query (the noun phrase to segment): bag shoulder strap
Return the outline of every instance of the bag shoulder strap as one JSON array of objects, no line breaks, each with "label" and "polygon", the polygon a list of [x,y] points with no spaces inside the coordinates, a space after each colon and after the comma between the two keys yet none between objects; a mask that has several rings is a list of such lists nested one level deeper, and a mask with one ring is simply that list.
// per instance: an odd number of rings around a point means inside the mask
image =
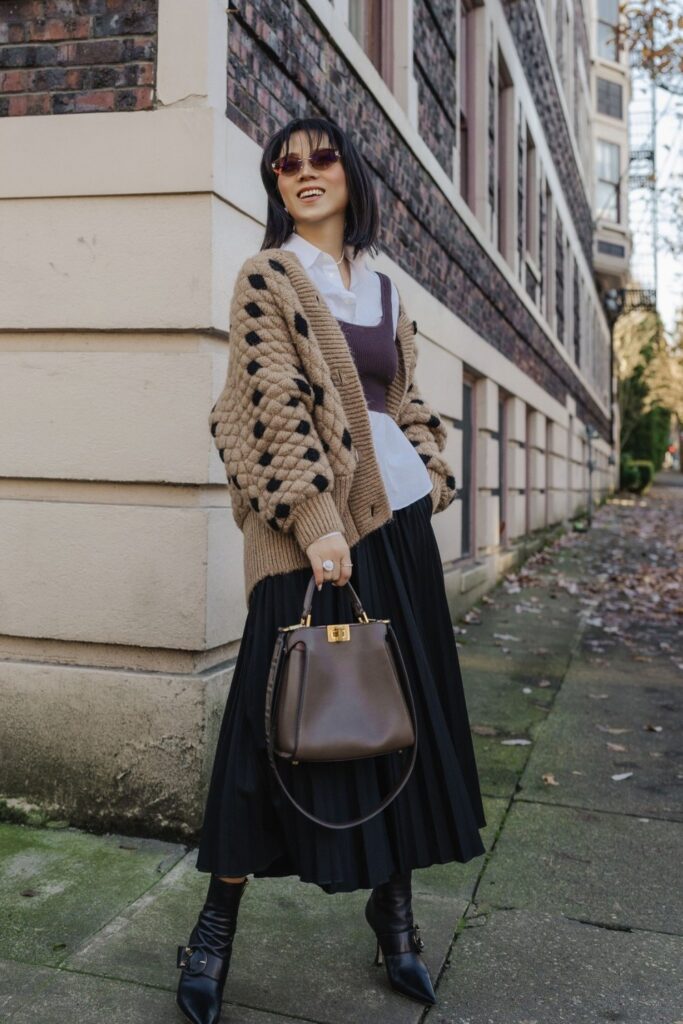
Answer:
[{"label": "bag shoulder strap", "polygon": [[381,812],[392,802],[405,786],[414,768],[417,756],[418,738],[417,718],[413,696],[402,655],[392,625],[387,623],[387,633],[399,674],[399,680],[406,696],[415,736],[410,759],[397,783],[374,810],[368,814],[342,823],[331,822],[317,817],[298,803],[287,787],[278,770],[274,752],[273,708],[276,704],[275,692],[280,670],[286,656],[285,645],[286,634],[280,631],[274,647],[266,690],[265,725],[267,755],[281,789],[293,805],[310,820],[319,825],[334,829],[345,829],[365,823]]}]

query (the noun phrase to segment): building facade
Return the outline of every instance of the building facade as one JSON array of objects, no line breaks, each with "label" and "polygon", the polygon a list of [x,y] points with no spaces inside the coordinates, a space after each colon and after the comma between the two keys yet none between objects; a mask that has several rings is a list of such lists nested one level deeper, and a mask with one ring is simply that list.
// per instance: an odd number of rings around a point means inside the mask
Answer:
[{"label": "building facade", "polygon": [[595,430],[593,488],[598,495],[611,489],[609,336],[594,279],[593,16],[580,0],[458,0],[247,0],[234,4],[205,0],[20,0],[0,5],[0,301],[1,651],[3,796],[44,806],[77,823],[189,835],[199,824],[206,777],[243,625],[242,539],[232,520],[223,470],[207,428],[207,415],[226,377],[229,300],[238,267],[261,246],[266,207],[257,167],[265,137],[292,117],[316,112],[332,117],[351,134],[370,167],[380,204],[382,252],[373,265],[391,275],[418,330],[418,380],[448,427],[447,455],[460,486],[459,498],[433,521],[454,613],[481,595],[545,531],[584,508],[588,497],[587,428]]}]

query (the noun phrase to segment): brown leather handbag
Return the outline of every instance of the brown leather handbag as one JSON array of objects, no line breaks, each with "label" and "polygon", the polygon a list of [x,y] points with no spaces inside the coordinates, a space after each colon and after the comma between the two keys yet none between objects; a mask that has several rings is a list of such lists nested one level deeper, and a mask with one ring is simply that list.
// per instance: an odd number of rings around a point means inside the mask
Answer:
[{"label": "brown leather handbag", "polygon": [[[315,580],[313,574],[305,595],[301,620],[297,624],[279,627],[272,657],[266,693],[265,722],[267,754],[280,786],[297,809],[315,823],[331,828],[348,828],[366,822],[386,808],[404,787],[415,765],[417,750],[417,724],[414,702],[403,658],[390,619],[369,619],[352,585],[347,581],[356,623],[310,626]],[[342,762],[405,750],[412,746],[412,752],[397,784],[369,815],[341,823],[326,821],[310,813],[295,800],[278,771],[275,754],[294,765],[307,762]]]}]

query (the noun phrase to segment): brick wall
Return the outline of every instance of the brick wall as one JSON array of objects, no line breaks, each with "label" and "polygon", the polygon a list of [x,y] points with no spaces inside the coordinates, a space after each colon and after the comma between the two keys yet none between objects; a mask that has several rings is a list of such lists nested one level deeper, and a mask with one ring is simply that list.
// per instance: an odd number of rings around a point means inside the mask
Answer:
[{"label": "brick wall", "polygon": [[156,68],[155,64],[157,37],[157,0],[0,0],[0,116],[13,116],[149,109],[153,106]]},{"label": "brick wall", "polygon": [[[585,257],[592,265],[592,241],[593,233],[591,208],[584,188],[572,145],[569,128],[566,123],[540,23],[536,0],[504,0],[504,9],[543,129],[572,217]],[[558,54],[562,53],[561,35],[563,18],[558,18]]]},{"label": "brick wall", "polygon": [[455,4],[442,0],[414,0],[414,72],[418,86],[418,123],[420,133],[436,158],[449,176],[453,176],[453,149],[456,139],[457,112],[455,62]]},{"label": "brick wall", "polygon": [[507,281],[444,197],[331,40],[301,0],[293,0],[285,7],[277,0],[244,0],[230,19],[228,46],[227,115],[261,147],[268,136],[292,117],[315,113],[332,117],[351,135],[368,163],[379,199],[382,219],[381,245],[404,270],[561,403],[569,392],[575,396],[580,414],[605,434],[609,424]]}]

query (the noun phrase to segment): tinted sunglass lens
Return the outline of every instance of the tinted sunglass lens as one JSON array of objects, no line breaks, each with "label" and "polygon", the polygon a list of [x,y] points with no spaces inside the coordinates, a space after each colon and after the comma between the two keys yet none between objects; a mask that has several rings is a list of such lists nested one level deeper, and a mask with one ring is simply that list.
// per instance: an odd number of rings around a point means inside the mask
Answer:
[{"label": "tinted sunglass lens", "polygon": [[[328,148],[317,150],[310,154],[309,160],[312,167],[316,170],[321,170],[326,169],[336,162],[338,158],[334,149]],[[281,158],[276,162],[275,167],[281,174],[288,175],[292,175],[298,173],[302,166],[302,161],[300,157],[293,155],[289,155]]]},{"label": "tinted sunglass lens", "polygon": [[287,175],[294,174],[299,171],[301,164],[300,158],[293,156],[287,156],[280,160],[277,165],[279,167],[280,173]]},{"label": "tinted sunglass lens", "polygon": [[336,152],[332,149],[321,149],[311,154],[310,161],[314,169],[324,169],[336,162],[337,158]]}]

